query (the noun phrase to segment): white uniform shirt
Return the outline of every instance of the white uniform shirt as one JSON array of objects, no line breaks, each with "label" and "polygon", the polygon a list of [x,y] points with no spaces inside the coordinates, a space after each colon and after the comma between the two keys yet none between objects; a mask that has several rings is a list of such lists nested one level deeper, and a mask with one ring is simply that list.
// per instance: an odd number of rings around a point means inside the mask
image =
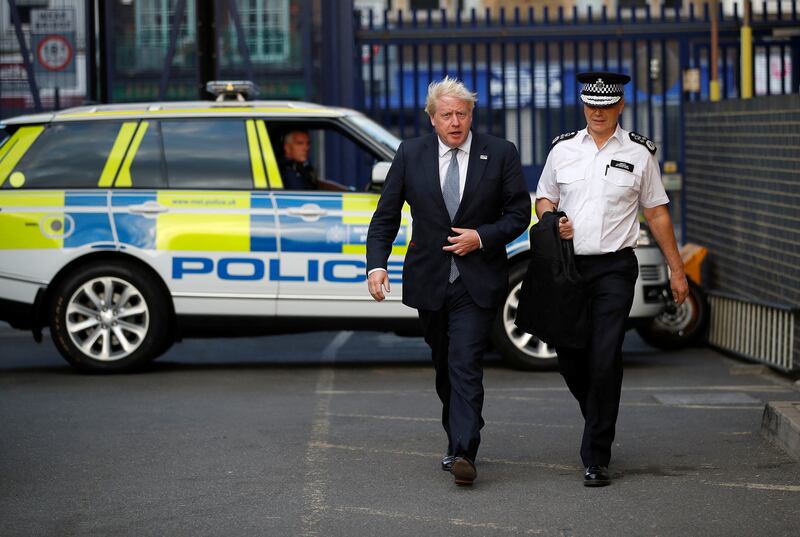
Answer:
[{"label": "white uniform shirt", "polygon": [[573,224],[575,253],[579,255],[594,255],[618,251],[626,247],[635,247],[639,232],[638,212],[639,206],[650,208],[668,203],[668,198],[662,184],[658,162],[645,146],[630,139],[628,132],[618,126],[615,132],[599,150],[590,134],[584,129],[571,138],[558,142],[550,151],[537,187],[536,198],[545,198],[557,204],[559,209],[565,212]]}]

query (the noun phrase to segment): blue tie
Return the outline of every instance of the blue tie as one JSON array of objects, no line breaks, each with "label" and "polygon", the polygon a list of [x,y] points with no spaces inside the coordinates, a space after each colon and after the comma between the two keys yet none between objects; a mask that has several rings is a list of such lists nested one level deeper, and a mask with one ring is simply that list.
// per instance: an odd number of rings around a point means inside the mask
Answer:
[{"label": "blue tie", "polygon": [[[460,189],[459,168],[457,160],[458,148],[451,149],[452,156],[445,177],[443,188],[443,195],[446,207],[452,223],[460,203]],[[450,283],[454,282],[459,275],[457,267],[455,263],[454,257],[451,257],[451,262],[449,280]]]}]

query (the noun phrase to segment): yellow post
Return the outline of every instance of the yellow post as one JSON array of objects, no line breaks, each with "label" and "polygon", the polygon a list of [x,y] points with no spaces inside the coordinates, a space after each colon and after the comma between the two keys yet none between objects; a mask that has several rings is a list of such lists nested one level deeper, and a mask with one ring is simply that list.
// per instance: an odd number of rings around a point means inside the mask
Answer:
[{"label": "yellow post", "polygon": [[709,68],[710,72],[710,101],[720,101],[721,95],[718,73],[718,32],[719,4],[718,0],[712,0],[711,5],[711,55]]},{"label": "yellow post", "polygon": [[752,38],[752,29],[750,25],[751,9],[750,0],[745,0],[743,8],[744,12],[743,24],[740,33],[740,44],[741,56],[740,60],[741,84],[741,99],[750,99],[753,95],[753,74],[752,69],[753,61]]}]

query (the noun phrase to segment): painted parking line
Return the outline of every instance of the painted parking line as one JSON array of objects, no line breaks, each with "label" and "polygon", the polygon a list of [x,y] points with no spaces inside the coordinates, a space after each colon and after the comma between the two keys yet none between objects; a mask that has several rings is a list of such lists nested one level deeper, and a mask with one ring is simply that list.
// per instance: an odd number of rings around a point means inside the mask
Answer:
[{"label": "painted parking line", "polygon": [[[772,384],[760,384],[756,385],[695,385],[673,386],[623,386],[623,392],[652,391],[734,391],[739,392],[743,391],[762,392],[790,392],[792,390],[783,386]],[[518,387],[492,388],[491,391],[496,392],[522,391],[529,392],[548,392],[566,390],[566,387]]]},{"label": "painted parking line", "polygon": [[[331,395],[321,395],[317,401],[309,439],[306,448],[304,474],[302,532],[302,537],[316,537],[320,535],[319,528],[322,517],[327,507],[328,474],[327,469],[328,458],[326,450],[318,448],[326,442],[330,431],[330,420],[328,416],[331,400]],[[329,368],[320,369],[316,387],[317,393],[329,391],[333,388],[335,371]]]},{"label": "painted parking line", "polygon": [[330,342],[325,348],[322,353],[322,359],[325,361],[335,361],[339,350],[343,347],[352,336],[354,332],[352,331],[340,331]]},{"label": "painted parking line", "polygon": [[[401,416],[381,415],[355,414],[337,413],[329,413],[328,415],[334,417],[362,419],[397,421],[427,422],[442,423],[440,418]],[[487,424],[493,425],[510,426],[522,426],[552,428],[575,428],[575,425],[561,424],[554,424],[530,422],[506,421],[497,421],[487,418]]]},{"label": "painted parking line", "polygon": [[800,485],[783,485],[759,483],[731,483],[719,482],[701,481],[705,484],[729,488],[743,488],[753,490],[787,492],[795,492],[800,493]]},{"label": "painted parking line", "polygon": [[[628,392],[688,391],[719,391],[752,392],[790,393],[795,390],[782,386],[770,384],[771,385],[713,385],[691,386],[637,386],[631,387],[623,386],[623,393]],[[332,390],[328,393],[335,395],[404,395],[422,393],[428,393],[430,390],[413,389],[399,390]],[[557,387],[527,387],[505,388],[485,388],[486,394],[496,394],[492,397],[505,397],[510,398],[515,396],[509,396],[495,395],[501,392],[560,392],[569,393],[566,385]],[[536,399],[523,399],[527,401]],[[526,396],[516,396],[522,398]]]},{"label": "painted parking line", "polygon": [[[376,448],[364,446],[323,443],[318,443],[314,447],[324,450],[335,450],[379,454],[383,455],[388,454],[402,456],[432,458],[439,460],[441,453],[425,452],[402,450]],[[583,469],[576,466],[550,463],[535,461],[519,461],[481,457],[481,461],[487,463],[510,465],[559,470],[577,471]]]},{"label": "painted parking line", "polygon": [[456,527],[484,530],[488,530],[506,532],[516,535],[532,535],[541,534],[543,530],[533,529],[525,529],[518,526],[508,526],[491,522],[479,522],[458,518],[428,516],[381,510],[365,507],[342,506],[334,508],[335,511],[343,513],[393,519],[397,519],[421,522],[428,524],[434,523],[445,524]]}]

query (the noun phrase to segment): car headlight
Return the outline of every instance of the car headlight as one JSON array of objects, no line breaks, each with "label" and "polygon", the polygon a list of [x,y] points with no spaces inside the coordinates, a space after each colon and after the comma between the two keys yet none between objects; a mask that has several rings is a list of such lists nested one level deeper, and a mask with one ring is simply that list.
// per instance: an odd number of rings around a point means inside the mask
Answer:
[{"label": "car headlight", "polygon": [[651,246],[654,244],[654,240],[648,228],[640,225],[639,234],[637,240],[637,246],[641,247],[642,246]]}]

